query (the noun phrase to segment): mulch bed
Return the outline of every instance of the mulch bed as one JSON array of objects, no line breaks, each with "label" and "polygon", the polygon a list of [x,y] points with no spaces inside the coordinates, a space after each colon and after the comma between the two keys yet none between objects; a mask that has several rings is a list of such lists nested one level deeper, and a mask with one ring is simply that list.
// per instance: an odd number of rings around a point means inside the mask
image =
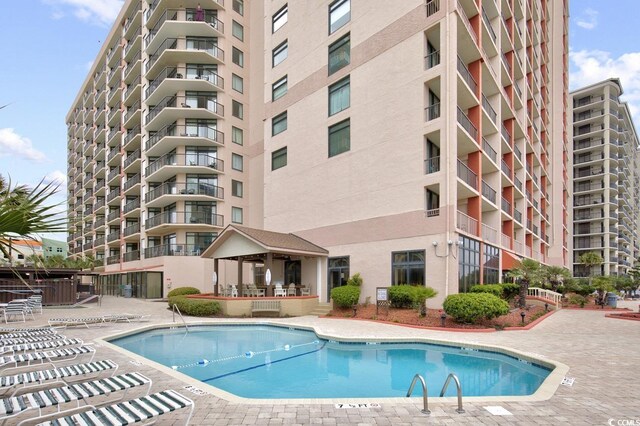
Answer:
[{"label": "mulch bed", "polygon": [[[353,309],[344,309],[336,308],[328,315],[338,318],[350,318],[381,321],[413,326],[430,327],[441,327],[441,317],[442,311],[438,309],[428,309],[425,317],[420,317],[418,311],[411,309],[402,309],[388,308],[379,308],[377,316],[375,305],[371,304],[367,306],[363,305],[358,305],[356,317],[353,314]],[[449,315],[445,320],[445,327],[455,329],[502,329],[506,327],[522,327],[521,310],[513,307],[509,314],[490,320],[482,321],[477,324],[462,324],[455,322]],[[540,306],[531,306],[523,312],[525,312],[525,325],[542,316],[545,312],[544,308]]]},{"label": "mulch bed", "polygon": [[640,312],[629,312],[625,313],[618,313],[608,314],[604,316],[608,318],[622,319],[638,321],[640,321]]}]

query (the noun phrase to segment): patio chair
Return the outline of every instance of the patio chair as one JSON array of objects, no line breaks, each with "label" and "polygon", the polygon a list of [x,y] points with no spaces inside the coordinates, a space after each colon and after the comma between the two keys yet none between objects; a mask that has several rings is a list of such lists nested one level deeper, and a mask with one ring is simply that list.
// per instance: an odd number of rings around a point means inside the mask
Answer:
[{"label": "patio chair", "polygon": [[286,292],[281,283],[276,283],[275,285],[274,292],[274,296],[277,297],[286,297]]},{"label": "patio chair", "polygon": [[152,419],[167,413],[180,409],[190,407],[190,412],[184,425],[188,425],[192,417],[195,405],[192,400],[173,390],[166,390],[157,393],[145,396],[129,401],[121,402],[113,405],[86,411],[55,420],[39,424],[39,426],[79,425],[90,424],[98,426],[123,426]]},{"label": "patio chair", "polygon": [[296,291],[295,284],[291,282],[287,290],[287,296],[296,296]]},{"label": "patio chair", "polygon": [[27,305],[31,312],[38,311],[40,312],[37,312],[41,314],[43,313],[42,302],[42,296],[40,295],[33,295],[27,298]]},{"label": "patio chair", "polygon": [[238,298],[238,290],[236,284],[230,284],[230,297]]},{"label": "patio chair", "polygon": [[26,303],[22,302],[10,301],[4,310],[4,314],[5,322],[9,324],[9,318],[15,317],[22,318],[22,322],[26,322],[27,307]]},{"label": "patio chair", "polygon": [[301,296],[310,296],[310,290],[311,292],[309,285],[304,285],[301,289]]}]

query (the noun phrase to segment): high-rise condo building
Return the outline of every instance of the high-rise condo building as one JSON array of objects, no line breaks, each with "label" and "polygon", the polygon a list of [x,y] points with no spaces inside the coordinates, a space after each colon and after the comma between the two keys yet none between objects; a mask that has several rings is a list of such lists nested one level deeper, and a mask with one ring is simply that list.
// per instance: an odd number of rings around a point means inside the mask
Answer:
[{"label": "high-rise condo building", "polygon": [[[199,256],[227,225],[233,224],[297,235],[329,250],[311,287],[323,302],[356,271],[364,277],[363,298],[374,296],[376,287],[403,283],[428,285],[439,291],[437,302],[476,283],[495,283],[524,256],[549,264],[571,266],[570,153],[568,142],[568,0],[405,0],[392,3],[380,0],[344,0],[307,2],[218,0],[127,0],[68,114],[70,244],[75,255],[95,255],[104,293],[115,291],[121,283],[133,284],[138,297],[158,297],[177,285],[205,286],[212,272],[212,261]],[[284,282],[298,282],[306,277],[299,257],[291,256],[282,266]],[[244,281],[263,280],[264,266],[247,264]],[[224,280],[235,280],[235,267],[220,266]]]}]

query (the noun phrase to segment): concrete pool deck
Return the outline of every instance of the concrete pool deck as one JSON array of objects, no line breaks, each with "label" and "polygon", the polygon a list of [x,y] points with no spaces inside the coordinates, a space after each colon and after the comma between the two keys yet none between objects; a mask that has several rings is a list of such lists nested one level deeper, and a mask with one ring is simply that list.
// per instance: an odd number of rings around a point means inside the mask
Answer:
[{"label": "concrete pool deck", "polygon": [[[464,399],[465,414],[457,414],[455,400],[430,399],[431,416],[422,415],[422,398],[415,398],[401,403],[372,399],[367,401],[382,403],[379,408],[336,408],[332,403],[314,404],[301,402],[275,404],[251,404],[232,402],[213,395],[196,395],[184,389],[187,384],[194,384],[204,391],[209,388],[197,382],[188,382],[155,367],[152,362],[144,360],[139,366],[140,358],[115,350],[100,340],[105,336],[123,333],[142,326],[172,322],[172,315],[164,303],[104,296],[101,307],[89,305],[85,308],[45,308],[44,313],[25,323],[10,323],[9,326],[26,327],[46,325],[49,318],[72,317],[87,317],[115,313],[131,313],[151,315],[149,322],[120,323],[93,328],[75,327],[62,331],[67,337],[82,338],[89,343],[96,339],[97,359],[111,359],[119,363],[121,371],[139,371],[154,380],[153,391],[172,388],[195,400],[196,406],[191,425],[314,424],[406,425],[419,424],[553,424],[566,423],[606,425],[611,418],[615,425],[619,421],[640,422],[640,323],[633,321],[622,321],[608,318],[600,311],[561,310],[531,330],[488,333],[460,333],[418,329],[364,321],[319,318],[310,316],[282,319],[268,319],[269,322],[314,328],[320,333],[347,339],[370,339],[391,338],[444,340],[477,345],[501,346],[567,364],[570,370],[566,375],[576,379],[572,387],[560,386],[550,399],[541,401],[478,402]],[[158,424],[183,424],[188,414],[185,410],[160,417]],[[265,319],[207,319],[206,323],[248,322],[265,322]],[[492,415],[485,406],[502,406],[512,414],[504,416]],[[635,310],[639,306],[637,302],[620,302]],[[187,322],[200,323],[201,319],[187,317]],[[439,390],[431,388],[432,395]]]}]

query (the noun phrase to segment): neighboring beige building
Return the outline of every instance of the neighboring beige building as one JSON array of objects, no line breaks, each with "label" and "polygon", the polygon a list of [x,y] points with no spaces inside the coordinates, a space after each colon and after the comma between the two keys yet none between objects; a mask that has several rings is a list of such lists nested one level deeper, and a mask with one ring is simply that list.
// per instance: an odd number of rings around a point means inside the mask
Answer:
[{"label": "neighboring beige building", "polygon": [[[639,256],[640,179],[638,138],[627,103],[618,100],[623,91],[619,79],[612,78],[577,90],[571,93],[573,109],[573,137],[574,243],[574,276],[605,275],[625,275]],[[605,262],[589,271],[584,265],[579,265],[579,256],[587,252],[597,252]]]},{"label": "neighboring beige building", "polygon": [[[343,284],[348,276],[360,271],[364,279],[363,298],[375,296],[375,287],[401,283],[426,284],[439,291],[437,302],[476,283],[501,281],[501,272],[526,255],[546,263],[570,266],[570,168],[568,115],[568,1],[528,0],[481,1],[407,0],[390,3],[379,0],[343,0],[311,2],[215,0],[157,0],[149,3],[127,0],[69,113],[69,213],[76,225],[70,237],[71,253],[97,256],[105,291],[114,293],[121,284],[133,284],[138,297],[156,297],[179,285],[194,285],[208,290],[214,262],[198,256],[227,224],[236,223],[255,228],[298,235],[329,250],[329,258],[322,260],[311,290],[326,301],[332,287]],[[291,256],[273,278],[300,283],[302,259]],[[244,264],[242,277],[263,280],[264,267]],[[235,282],[238,268],[220,263],[220,281]]]}]

